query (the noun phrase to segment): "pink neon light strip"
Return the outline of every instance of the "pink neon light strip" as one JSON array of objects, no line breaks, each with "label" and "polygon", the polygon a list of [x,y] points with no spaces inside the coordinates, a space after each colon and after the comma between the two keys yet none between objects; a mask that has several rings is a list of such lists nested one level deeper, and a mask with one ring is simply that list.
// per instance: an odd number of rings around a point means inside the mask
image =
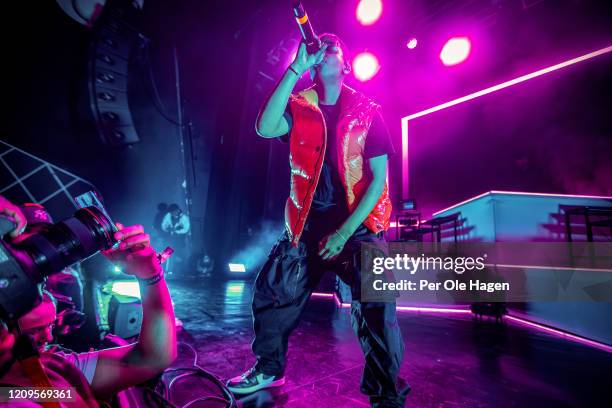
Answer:
[{"label": "pink neon light strip", "polygon": [[532,328],[569,340],[593,347],[604,351],[612,353],[612,346],[567,332],[540,324],[529,320],[514,316],[509,314],[505,316],[505,319],[512,321],[520,325],[523,325]]},{"label": "pink neon light strip", "polygon": [[566,61],[516,78],[473,93],[430,108],[401,118],[402,136],[402,186],[403,190],[402,195],[403,199],[408,199],[408,121],[468,101],[493,92],[500,90],[537,77],[601,55],[612,52],[612,45],[578,57]]},{"label": "pink neon light strip", "polygon": [[401,311],[412,312],[435,313],[441,313],[462,314],[471,314],[471,310],[467,309],[453,308],[444,308],[422,307],[397,306],[395,310]]},{"label": "pink neon light strip", "polygon": [[493,190],[489,193],[496,194],[519,195],[547,196],[545,197],[557,197],[578,198],[582,198],[603,199],[612,199],[612,197],[608,196],[586,195],[565,194],[549,193],[524,192],[516,191],[507,191]]},{"label": "pink neon light strip", "polygon": [[[446,308],[424,307],[401,306],[397,306],[396,310],[400,311],[413,312],[436,313],[451,313],[468,314],[472,312],[469,309],[459,308]],[[332,297],[338,306],[342,308],[350,308],[352,304],[348,303],[342,303],[339,298],[336,294],[318,293],[317,294],[318,297]]]},{"label": "pink neon light strip", "polygon": [[431,215],[434,216],[434,217],[441,213],[462,205],[468,203],[468,202],[476,200],[487,195],[491,193],[492,192],[486,192],[476,196],[463,201],[459,203],[453,205],[442,210],[436,212]]},{"label": "pink neon light strip", "polygon": [[408,119],[405,117],[401,119],[402,137],[402,199],[405,200],[409,199],[408,182],[409,171],[408,166]]},{"label": "pink neon light strip", "polygon": [[335,296],[333,293],[327,293],[313,292],[311,295],[311,296],[316,297],[322,297],[331,298]]},{"label": "pink neon light strip", "polygon": [[499,84],[450,101],[434,107],[416,113],[403,118],[407,120],[410,120],[447,108],[478,97],[503,89],[534,78],[572,65],[607,53],[612,52],[612,45],[596,51],[566,61],[516,78]]},{"label": "pink neon light strip", "polygon": [[553,197],[576,198],[599,199],[605,199],[612,200],[612,197],[608,196],[582,195],[571,195],[565,194],[545,193],[523,192],[509,191],[505,191],[491,190],[493,191],[486,192],[453,205],[444,209],[438,211],[432,214],[433,216],[437,216],[437,215],[449,210],[467,203],[478,199],[486,195],[491,194],[521,195],[523,195]]},{"label": "pink neon light strip", "polygon": [[[508,313],[504,318],[514,323],[534,329],[571,341],[586,345],[608,352],[612,353],[612,346],[558,329],[534,322]],[[470,308],[444,308],[422,307],[396,306],[397,310],[403,312],[441,313],[448,314],[472,314]],[[313,293],[313,296],[329,298],[333,298],[338,307],[345,308],[349,308],[352,306],[348,303],[342,303],[335,293]]]}]

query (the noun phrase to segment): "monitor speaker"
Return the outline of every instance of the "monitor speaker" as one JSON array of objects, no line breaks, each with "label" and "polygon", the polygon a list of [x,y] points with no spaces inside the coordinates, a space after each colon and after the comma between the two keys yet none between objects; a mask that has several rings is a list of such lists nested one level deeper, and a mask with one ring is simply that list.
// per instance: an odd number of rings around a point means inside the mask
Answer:
[{"label": "monitor speaker", "polygon": [[108,318],[110,328],[112,333],[124,339],[136,336],[140,333],[142,322],[142,305],[140,299],[132,297],[117,295],[113,295],[109,303]]}]

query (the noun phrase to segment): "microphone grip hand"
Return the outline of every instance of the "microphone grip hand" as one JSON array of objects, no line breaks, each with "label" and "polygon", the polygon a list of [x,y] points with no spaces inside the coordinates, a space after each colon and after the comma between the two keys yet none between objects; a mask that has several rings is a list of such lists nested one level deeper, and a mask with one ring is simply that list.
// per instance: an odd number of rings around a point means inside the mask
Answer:
[{"label": "microphone grip hand", "polygon": [[306,44],[303,42],[301,42],[297,52],[294,61],[290,64],[293,70],[297,71],[300,76],[314,66],[322,62],[328,45],[325,42],[321,45],[316,53],[308,53]]}]

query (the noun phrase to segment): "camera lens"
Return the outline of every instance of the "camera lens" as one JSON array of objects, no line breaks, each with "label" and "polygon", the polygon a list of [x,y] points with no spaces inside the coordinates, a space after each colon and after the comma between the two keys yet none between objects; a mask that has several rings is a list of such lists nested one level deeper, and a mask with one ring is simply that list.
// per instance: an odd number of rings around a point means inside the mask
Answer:
[{"label": "camera lens", "polygon": [[19,249],[26,252],[33,263],[30,270],[33,280],[40,282],[44,277],[62,270],[66,267],[84,259],[102,250],[110,249],[115,242],[113,234],[116,230],[111,220],[95,207],[86,207],[77,211],[74,216],[59,222],[19,243]]}]

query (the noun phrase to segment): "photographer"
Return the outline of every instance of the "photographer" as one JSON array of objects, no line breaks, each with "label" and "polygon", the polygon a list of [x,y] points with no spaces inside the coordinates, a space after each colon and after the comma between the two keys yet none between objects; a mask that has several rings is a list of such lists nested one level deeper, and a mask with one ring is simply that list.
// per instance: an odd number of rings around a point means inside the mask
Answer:
[{"label": "photographer", "polygon": [[[170,296],[162,274],[162,270],[156,253],[150,245],[149,237],[139,225],[127,227],[117,224],[119,231],[115,233],[115,239],[120,242],[119,247],[104,253],[112,262],[120,264],[125,273],[135,276],[139,279],[142,293],[143,317],[139,340],[134,344],[92,352],[68,355],[45,352],[40,353],[43,380],[55,387],[72,387],[76,389],[77,406],[98,406],[96,399],[107,399],[120,391],[145,381],[160,373],[176,359],[176,338],[174,314]],[[31,386],[40,384],[40,378],[33,378],[32,371],[24,366],[23,362],[17,361],[13,347],[20,333],[18,329],[9,331],[5,322],[0,323],[0,386]],[[25,218],[19,208],[0,196],[0,213],[13,217],[18,225],[11,233],[11,237],[17,237],[25,228]]]},{"label": "photographer", "polygon": [[183,212],[177,204],[173,203],[168,208],[167,212],[163,218],[161,224],[161,230],[171,235],[183,235],[188,233],[190,228],[190,224],[188,216],[185,214]]},{"label": "photographer", "polygon": [[[81,342],[81,338],[75,336],[71,338],[69,334],[83,325],[85,321],[83,290],[83,282],[78,263],[65,268],[60,272],[48,276],[43,288],[50,293],[45,295],[45,299],[52,295],[54,307],[53,312],[53,320],[57,320],[53,334],[56,338],[55,340],[63,345],[70,344],[74,345],[75,340]],[[17,246],[33,235],[46,231],[54,225],[53,219],[43,205],[32,203],[25,203],[18,206],[26,220],[26,226],[23,232],[16,237],[8,239],[12,246]],[[29,315],[36,317],[35,308]],[[46,309],[40,308],[43,313]],[[41,305],[47,303],[42,301]]]},{"label": "photographer", "polygon": [[174,250],[173,258],[166,264],[166,271],[170,274],[176,273],[183,270],[186,265],[187,258],[186,249],[186,237],[190,230],[190,224],[189,217],[180,208],[176,203],[168,205],[167,212],[161,221],[161,228],[162,232],[165,236],[166,243],[172,246]]}]

